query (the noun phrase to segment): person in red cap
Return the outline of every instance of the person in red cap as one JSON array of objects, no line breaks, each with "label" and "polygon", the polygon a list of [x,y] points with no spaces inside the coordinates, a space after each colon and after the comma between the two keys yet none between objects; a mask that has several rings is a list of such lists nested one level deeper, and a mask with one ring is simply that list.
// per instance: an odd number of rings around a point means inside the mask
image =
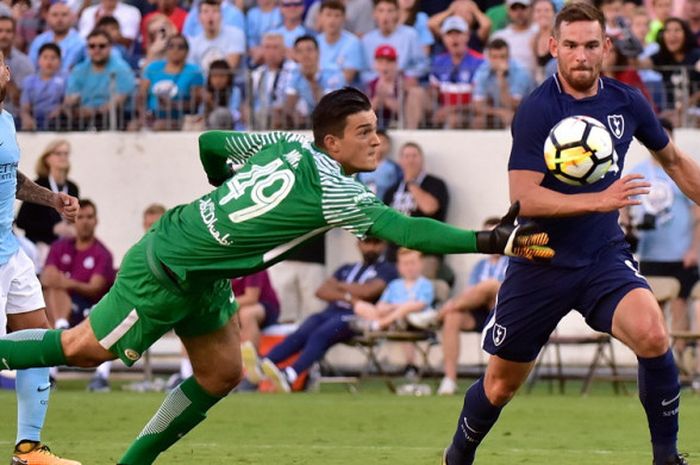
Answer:
[{"label": "person in red cap", "polygon": [[383,127],[390,126],[393,122],[399,120],[403,109],[404,126],[407,129],[416,129],[423,118],[426,105],[427,95],[423,88],[417,86],[414,79],[408,78],[398,68],[397,62],[398,58],[397,50],[392,45],[384,44],[377,47],[374,54],[374,70],[378,76],[368,83],[368,93],[372,106],[378,117],[378,126]]}]

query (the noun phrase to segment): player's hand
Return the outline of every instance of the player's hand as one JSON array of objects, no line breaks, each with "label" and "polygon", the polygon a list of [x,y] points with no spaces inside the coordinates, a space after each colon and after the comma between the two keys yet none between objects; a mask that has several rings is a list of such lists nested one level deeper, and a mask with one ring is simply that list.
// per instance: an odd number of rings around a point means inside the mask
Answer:
[{"label": "player's hand", "polygon": [[77,198],[69,195],[62,192],[56,193],[54,207],[64,218],[67,222],[73,223],[77,215],[79,208],[79,202]]},{"label": "player's hand", "polygon": [[477,231],[477,251],[483,253],[522,257],[531,260],[551,260],[555,253],[553,249],[547,246],[549,239],[547,233],[541,231],[535,223],[530,222],[523,225],[516,225],[515,221],[519,213],[520,205],[517,200],[511,206],[508,212],[491,231]]},{"label": "player's hand", "polygon": [[647,181],[641,181],[645,178],[640,174],[629,174],[616,181],[605,190],[599,193],[600,199],[596,210],[600,212],[608,212],[615,211],[628,206],[640,205],[641,201],[637,196],[649,194],[651,184]]}]

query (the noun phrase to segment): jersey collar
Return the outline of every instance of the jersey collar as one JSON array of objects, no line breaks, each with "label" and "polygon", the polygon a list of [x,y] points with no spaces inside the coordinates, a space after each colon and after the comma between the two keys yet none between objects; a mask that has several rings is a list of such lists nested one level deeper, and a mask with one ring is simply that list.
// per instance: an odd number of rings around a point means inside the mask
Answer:
[{"label": "jersey collar", "polygon": [[[555,72],[552,76],[553,78],[559,93],[561,94],[570,95],[565,93],[561,84],[558,77],[558,72]],[[583,100],[593,97],[598,96],[604,88],[604,82],[600,76],[598,79],[598,82],[599,86],[596,95],[594,96],[587,97],[581,100]]]}]

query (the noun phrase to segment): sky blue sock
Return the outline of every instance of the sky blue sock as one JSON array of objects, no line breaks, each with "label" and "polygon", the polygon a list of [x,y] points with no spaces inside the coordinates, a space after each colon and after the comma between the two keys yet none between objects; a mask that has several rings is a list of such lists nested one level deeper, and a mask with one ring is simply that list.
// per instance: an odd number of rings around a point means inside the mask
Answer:
[{"label": "sky blue sock", "polygon": [[40,435],[44,422],[48,406],[48,402],[50,391],[49,372],[49,368],[32,368],[32,369],[17,370],[16,383],[16,392],[18,403],[18,418],[17,443],[23,440],[27,440],[40,442]]},{"label": "sky blue sock", "polygon": [[447,453],[447,465],[469,465],[473,463],[477,447],[496,422],[503,407],[494,406],[487,398],[483,385],[483,378],[480,378],[467,390],[462,411],[459,418],[457,429]]},{"label": "sky blue sock", "polygon": [[638,358],[638,380],[639,396],[646,414],[651,435],[655,465],[664,464],[667,459],[677,453],[678,414],[680,402],[680,387],[677,368],[670,348],[664,355],[652,358]]}]

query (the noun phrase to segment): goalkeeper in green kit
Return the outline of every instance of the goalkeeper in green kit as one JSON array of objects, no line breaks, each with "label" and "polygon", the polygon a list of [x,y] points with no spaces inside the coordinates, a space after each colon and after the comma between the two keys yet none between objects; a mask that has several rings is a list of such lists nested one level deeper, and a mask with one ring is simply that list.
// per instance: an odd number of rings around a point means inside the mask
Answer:
[{"label": "goalkeeper in green kit", "polygon": [[369,235],[429,253],[494,253],[548,260],[553,254],[546,235],[532,225],[514,226],[518,208],[517,202],[494,230],[477,232],[458,229],[430,219],[406,217],[381,203],[374,195],[350,175],[375,169],[380,142],[376,132],[376,117],[366,96],[354,88],[345,88],[323,96],[312,116],[314,143],[301,136],[285,133],[248,134],[233,132],[207,132],[199,137],[200,157],[210,183],[219,187],[194,202],[171,209],[125,256],[115,284],[81,325],[66,331],[36,329],[16,332],[0,339],[0,363],[8,369],[63,365],[92,367],[117,357],[130,366],[165,333],[173,328],[184,344],[195,373],[171,393],[118,462],[124,465],[147,465],[205,418],[207,411],[230,392],[242,378],[237,306],[228,279],[250,274],[282,260],[294,248],[334,227],[344,228],[360,238]]}]

